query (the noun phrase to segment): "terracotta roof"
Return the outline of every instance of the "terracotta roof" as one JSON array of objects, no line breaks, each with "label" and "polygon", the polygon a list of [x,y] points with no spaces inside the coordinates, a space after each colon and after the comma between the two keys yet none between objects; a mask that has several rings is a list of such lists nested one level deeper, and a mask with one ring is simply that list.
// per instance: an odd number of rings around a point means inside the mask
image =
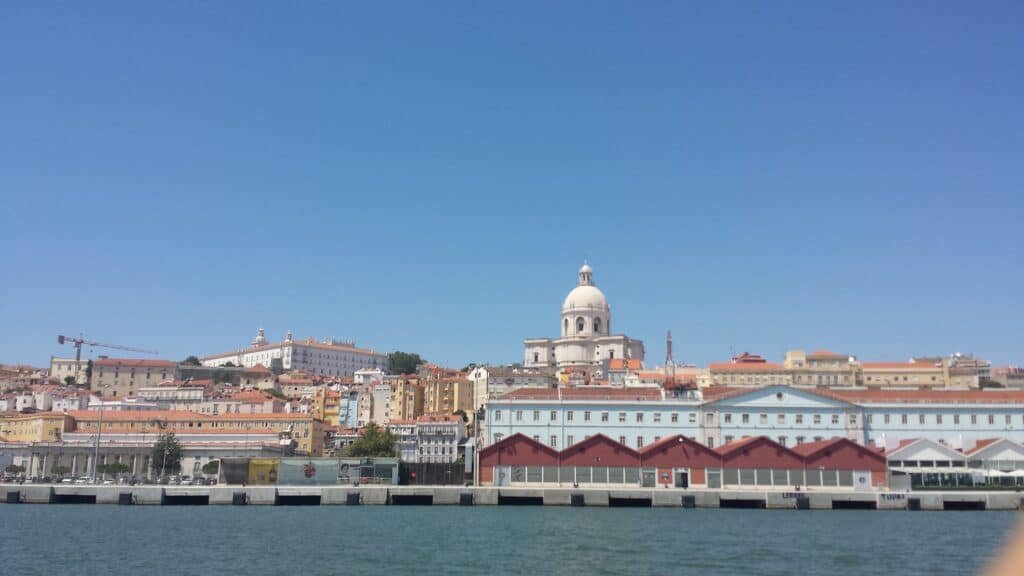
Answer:
[{"label": "terracotta roof", "polygon": [[274,397],[266,393],[255,391],[247,391],[245,392],[240,392],[233,395],[228,398],[229,400],[247,403],[262,403],[273,400]]},{"label": "terracotta roof", "polygon": [[255,366],[243,369],[242,372],[244,374],[262,374],[260,375],[272,374],[271,370],[261,364],[256,364]]},{"label": "terracotta roof", "polygon": [[919,390],[915,389],[903,390],[852,390],[817,388],[812,391],[820,395],[837,399],[852,403],[924,403],[939,404],[943,403],[964,404],[1024,404],[1024,390],[987,389],[983,390]]},{"label": "terracotta roof", "polygon": [[861,368],[867,370],[886,370],[890,369],[921,370],[941,370],[941,367],[931,363],[925,362],[861,362]]},{"label": "terracotta roof", "polygon": [[724,444],[714,450],[724,457],[728,456],[749,446],[756,444],[766,444],[772,446],[773,448],[787,452],[797,458],[803,459],[803,455],[794,451],[793,449],[780,444],[769,437],[763,436],[753,436],[736,440],[730,443]]},{"label": "terracotta roof", "polygon": [[107,366],[118,367],[149,367],[172,368],[178,366],[175,362],[166,360],[148,359],[107,358],[102,358],[94,361],[94,366],[98,366],[103,367]]},{"label": "terracotta roof", "polygon": [[686,444],[697,447],[706,451],[714,453],[714,451],[703,444],[681,434],[675,434],[663,438],[656,442],[643,446],[638,452],[641,454],[647,454],[659,450],[663,447],[668,446],[674,446],[678,444]]},{"label": "terracotta roof", "polygon": [[[157,420],[170,421],[211,420],[210,416],[198,413],[186,411],[162,410],[102,410],[104,420],[113,421],[150,421]],[[66,413],[75,420],[90,421],[97,420],[99,416],[99,410],[71,410]]]},{"label": "terracotta roof", "polygon": [[323,343],[310,339],[304,340],[296,340],[273,343],[252,347],[249,347],[229,352],[217,353],[202,357],[202,360],[211,360],[224,357],[236,356],[242,354],[274,349],[286,346],[301,346],[340,352],[348,352],[366,355],[384,355],[371,349],[360,348],[344,344],[329,344]]},{"label": "terracotta roof", "polygon": [[784,370],[784,367],[780,364],[772,362],[739,362],[735,363],[731,362],[722,362],[718,363],[711,363],[708,369],[712,372],[745,372],[750,373],[775,372]]},{"label": "terracotta roof", "polygon": [[798,444],[792,447],[792,450],[806,457],[838,444],[843,444],[851,441],[845,438],[839,437],[833,437],[828,439]]},{"label": "terracotta roof", "polygon": [[741,438],[719,446],[715,450],[721,454],[725,454],[730,453],[765,437],[761,436],[750,436],[745,438]]},{"label": "terracotta roof", "polygon": [[442,422],[457,422],[462,421],[462,416],[451,414],[428,414],[420,416],[415,421],[421,423]]},{"label": "terracotta roof", "polygon": [[625,369],[630,370],[638,370],[642,368],[642,363],[639,359],[629,358],[631,359],[615,358],[609,361],[609,370],[621,370]]},{"label": "terracotta roof", "polygon": [[572,455],[573,453],[595,444],[604,444],[611,445],[627,453],[638,457],[641,452],[617,441],[601,433],[597,433],[564,448],[561,452],[563,457]]},{"label": "terracotta roof", "polygon": [[663,380],[667,377],[663,372],[657,371],[638,371],[637,375],[640,379],[659,380]]},{"label": "terracotta roof", "polygon": [[965,453],[969,455],[979,451],[1001,440],[1000,438],[987,438],[977,440],[972,448]]},{"label": "terracotta roof", "polygon": [[505,400],[556,400],[560,398],[564,400],[639,400],[643,401],[662,400],[661,390],[657,388],[614,388],[592,387],[570,387],[561,389],[549,388],[520,388],[507,393],[498,398]]},{"label": "terracotta roof", "polygon": [[807,358],[841,358],[845,359],[847,356],[829,351],[830,350],[821,349],[808,354]]}]

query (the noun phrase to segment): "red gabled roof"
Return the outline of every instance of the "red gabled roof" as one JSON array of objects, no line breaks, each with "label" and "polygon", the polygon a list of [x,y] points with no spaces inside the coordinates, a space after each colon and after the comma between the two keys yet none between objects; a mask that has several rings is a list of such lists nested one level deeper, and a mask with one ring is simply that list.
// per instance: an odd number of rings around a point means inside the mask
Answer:
[{"label": "red gabled roof", "polygon": [[730,458],[740,452],[760,446],[768,446],[774,449],[785,453],[802,463],[804,456],[787,447],[782,445],[766,436],[751,436],[753,437],[742,438],[718,447],[716,451],[722,456],[723,460]]},{"label": "red gabled roof", "polygon": [[[659,459],[666,458],[672,460],[682,456],[688,461],[693,461],[699,464],[702,460],[705,465],[710,464],[721,465],[721,457],[717,452],[694,440],[683,435],[675,434],[643,447],[639,451],[645,462],[660,466]],[[673,450],[678,453],[673,455]]]},{"label": "red gabled roof", "polygon": [[716,448],[715,451],[723,455],[731,453],[739,449],[765,437],[761,436],[750,436],[745,438],[741,438],[728,443],[723,444]]},{"label": "red gabled roof", "polygon": [[[531,450],[545,454],[550,458],[557,462],[560,453],[555,449],[548,446],[525,435],[518,432],[480,449],[479,454],[481,461],[495,456],[500,452],[513,455],[517,452],[516,446],[521,444],[529,446]],[[506,462],[510,464],[516,464],[513,460],[507,458]]]},{"label": "red gabled roof", "polygon": [[608,437],[599,433],[574,444],[562,450],[560,458],[562,465],[611,466],[634,466],[639,464],[640,458],[639,452]]},{"label": "red gabled roof", "polygon": [[973,454],[993,444],[1002,440],[1001,438],[987,438],[977,440],[974,445],[970,450],[966,452],[967,456]]}]

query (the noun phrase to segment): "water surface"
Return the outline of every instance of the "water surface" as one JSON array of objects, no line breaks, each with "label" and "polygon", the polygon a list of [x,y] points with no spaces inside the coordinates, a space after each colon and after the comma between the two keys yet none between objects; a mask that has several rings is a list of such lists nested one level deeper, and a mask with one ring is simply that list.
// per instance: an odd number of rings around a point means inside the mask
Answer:
[{"label": "water surface", "polygon": [[459,574],[672,575],[897,575],[973,574],[1001,543],[1019,514],[1011,512],[923,512],[619,509],[546,507],[401,507],[397,506],[247,507],[163,507],[82,505],[0,505],[0,536],[3,540],[0,574],[22,575],[259,574]]}]

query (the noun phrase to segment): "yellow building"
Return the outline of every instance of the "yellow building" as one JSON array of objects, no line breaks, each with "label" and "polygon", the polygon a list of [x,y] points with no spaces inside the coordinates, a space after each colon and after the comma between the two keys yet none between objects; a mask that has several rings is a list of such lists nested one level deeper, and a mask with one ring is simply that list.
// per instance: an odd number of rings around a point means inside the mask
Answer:
[{"label": "yellow building", "polygon": [[176,362],[163,360],[100,358],[93,363],[91,390],[101,397],[114,399],[137,396],[141,388],[154,386],[166,380],[176,380],[181,377]]},{"label": "yellow building", "polygon": [[391,395],[388,407],[388,421],[412,420],[424,414],[425,393],[424,388],[417,377],[400,377],[391,381]]},{"label": "yellow building", "polygon": [[909,362],[862,362],[862,377],[863,385],[870,388],[885,388],[906,387],[910,388],[927,387],[934,387],[939,388],[946,387],[946,372],[941,362],[937,363],[930,362],[913,361]]},{"label": "yellow building", "polygon": [[28,414],[10,414],[0,415],[0,437],[5,441],[15,443],[44,442],[55,442],[59,441],[70,420],[65,414],[50,412],[40,412]]},{"label": "yellow building", "polygon": [[[221,432],[276,433],[290,431],[299,451],[312,456],[323,456],[323,422],[308,414],[268,413],[208,415],[184,411],[155,410],[103,411],[102,415],[102,433],[140,434],[167,431],[183,434],[194,432],[214,433]],[[99,427],[99,411],[68,411],[73,422],[71,426],[75,432],[94,433]]]},{"label": "yellow building", "polygon": [[786,353],[783,365],[784,369],[790,373],[792,382],[795,386],[849,387],[857,385],[860,370],[860,366],[854,357],[825,350],[819,350],[808,354],[801,350],[791,350]]},{"label": "yellow building", "polygon": [[339,426],[339,406],[340,392],[324,387],[318,387],[315,392],[312,399],[311,410],[311,416],[322,421],[327,425],[334,426]]},{"label": "yellow building", "polygon": [[459,410],[463,410],[470,417],[474,415],[473,397],[474,399],[473,382],[465,378],[442,378],[428,381],[425,388],[424,414],[432,414],[449,415]]}]

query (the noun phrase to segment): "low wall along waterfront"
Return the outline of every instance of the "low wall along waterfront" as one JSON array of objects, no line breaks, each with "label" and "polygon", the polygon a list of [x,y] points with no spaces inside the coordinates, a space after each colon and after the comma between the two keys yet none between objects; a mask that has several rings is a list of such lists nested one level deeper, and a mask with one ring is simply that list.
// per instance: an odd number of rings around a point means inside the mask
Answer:
[{"label": "low wall along waterfront", "polygon": [[979,492],[799,491],[692,490],[627,488],[610,490],[593,488],[518,488],[441,486],[321,485],[264,486],[260,485],[178,486],[56,485],[36,485],[2,484],[0,488],[0,504],[65,504],[168,505],[538,505],[605,507],[746,508],[806,510],[859,509],[920,511],[958,510],[1021,510],[1024,496],[1021,492]]}]

